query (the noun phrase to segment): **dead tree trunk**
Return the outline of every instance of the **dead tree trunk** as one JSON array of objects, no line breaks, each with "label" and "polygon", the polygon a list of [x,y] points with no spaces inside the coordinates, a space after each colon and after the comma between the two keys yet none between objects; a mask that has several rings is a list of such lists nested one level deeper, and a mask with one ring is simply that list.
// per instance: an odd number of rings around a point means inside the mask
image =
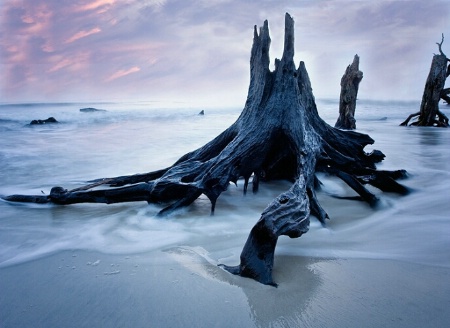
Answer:
[{"label": "dead tree trunk", "polygon": [[[306,68],[302,62],[297,70],[294,64],[294,23],[292,18],[286,13],[284,49],[282,60],[275,60],[275,71],[269,69],[269,54],[270,40],[268,22],[258,32],[255,26],[250,63],[250,84],[246,104],[238,120],[217,137],[202,147],[183,156],[170,167],[149,173],[98,180],[86,186],[69,191],[61,187],[54,187],[48,196],[32,196],[14,195],[3,198],[10,201],[49,202],[57,204],[70,204],[82,202],[109,203],[137,201],[165,204],[162,214],[190,204],[203,194],[209,198],[213,213],[218,196],[228,188],[230,182],[235,183],[243,177],[245,194],[251,176],[253,191],[257,191],[260,180],[287,179],[294,181],[291,188],[280,195],[269,204],[252,230],[242,252],[239,265],[235,267],[223,266],[226,270],[239,275],[252,278],[264,284],[273,284],[272,273],[275,247],[280,234],[295,238],[308,231],[310,213],[324,223],[328,215],[318,202],[314,188],[318,182],[314,172],[319,171],[338,176],[359,194],[361,198],[372,205],[376,204],[377,197],[365,188],[363,184],[371,184],[383,190],[406,194],[407,189],[393,180],[406,176],[404,171],[377,171],[374,165],[385,157],[380,151],[364,152],[364,147],[374,142],[368,135],[336,129],[328,125],[319,117]],[[90,190],[101,185],[109,185],[117,188]]]},{"label": "dead tree trunk", "polygon": [[410,120],[415,117],[419,119],[410,124],[416,126],[429,126],[448,127],[448,119],[439,109],[439,102],[444,94],[443,91],[446,79],[450,71],[447,66],[448,59],[442,50],[442,45],[444,41],[444,35],[442,35],[442,39],[440,43],[437,43],[439,50],[439,54],[434,54],[429,74],[426,83],[419,112],[410,115],[405,121],[400,124],[402,126],[407,126]]},{"label": "dead tree trunk", "polygon": [[354,117],[355,113],[357,96],[358,92],[359,85],[363,77],[363,72],[359,70],[359,56],[355,54],[352,64],[348,66],[341,80],[341,88],[339,110],[339,116],[337,121],[335,125],[336,128],[345,129],[349,130],[356,129],[356,121]]}]

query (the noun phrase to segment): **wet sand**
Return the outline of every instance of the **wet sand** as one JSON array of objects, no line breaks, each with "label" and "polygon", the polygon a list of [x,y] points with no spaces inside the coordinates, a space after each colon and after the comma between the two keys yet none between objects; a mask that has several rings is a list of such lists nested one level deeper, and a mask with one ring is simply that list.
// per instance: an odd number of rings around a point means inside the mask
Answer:
[{"label": "wet sand", "polygon": [[178,246],[173,248],[134,255],[113,255],[75,250],[62,252],[29,262],[0,269],[0,327],[9,327],[446,327],[450,321],[450,269],[389,260],[353,259],[343,260],[310,258],[277,254],[273,278],[280,284],[278,288],[262,285],[252,280],[233,276],[219,268],[214,258],[221,253],[208,254],[202,247]]}]

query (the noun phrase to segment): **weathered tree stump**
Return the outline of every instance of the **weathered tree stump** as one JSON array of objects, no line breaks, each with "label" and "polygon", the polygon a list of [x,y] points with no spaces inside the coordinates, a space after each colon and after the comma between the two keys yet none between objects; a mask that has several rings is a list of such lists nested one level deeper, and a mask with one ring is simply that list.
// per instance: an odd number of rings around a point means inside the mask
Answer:
[{"label": "weathered tree stump", "polygon": [[418,117],[418,120],[410,124],[414,126],[427,126],[448,127],[448,118],[439,109],[439,102],[442,97],[447,95],[443,92],[446,80],[450,72],[450,69],[447,64],[449,60],[443,52],[442,49],[442,45],[444,41],[444,35],[442,35],[442,39],[440,43],[437,43],[439,50],[439,54],[435,54],[433,57],[429,73],[426,82],[419,112],[409,115],[407,119],[399,125],[403,126],[407,126],[412,118]]},{"label": "weathered tree stump", "polygon": [[355,113],[357,96],[358,92],[359,85],[363,77],[363,72],[359,70],[359,56],[355,54],[352,64],[348,66],[341,80],[341,88],[339,108],[339,116],[335,126],[337,128],[351,130],[356,129],[356,121],[354,117]]},{"label": "weathered tree stump", "polygon": [[[70,204],[83,202],[106,203],[141,201],[164,204],[161,215],[192,203],[203,193],[211,202],[211,212],[214,212],[218,196],[229,187],[230,182],[237,183],[238,179],[243,178],[245,194],[251,177],[253,192],[258,190],[259,182],[277,179],[288,179],[294,182],[292,187],[272,201],[263,212],[259,220],[251,231],[240,258],[240,264],[234,267],[222,266],[234,274],[252,278],[264,284],[274,285],[272,274],[275,247],[279,236],[286,235],[295,239],[308,231],[310,213],[324,223],[328,216],[316,197],[315,188],[319,183],[314,172],[319,171],[339,177],[360,195],[361,199],[375,206],[378,198],[365,188],[363,184],[370,184],[382,190],[404,194],[409,190],[394,180],[406,176],[406,171],[378,171],[374,165],[385,157],[380,151],[365,152],[363,147],[374,142],[368,135],[336,129],[327,124],[319,117],[309,78],[303,61],[297,70],[294,63],[294,20],[286,13],[284,51],[281,60],[275,59],[275,71],[270,71],[269,49],[271,40],[267,20],[258,32],[255,26],[250,62],[250,84],[244,109],[236,122],[214,139],[198,149],[186,154],[170,167],[149,173],[96,180],[88,185],[68,191],[61,187],[53,187],[49,196],[34,196],[14,195],[3,198],[7,200],[41,203]],[[108,185],[115,188],[90,190],[101,185]]]}]

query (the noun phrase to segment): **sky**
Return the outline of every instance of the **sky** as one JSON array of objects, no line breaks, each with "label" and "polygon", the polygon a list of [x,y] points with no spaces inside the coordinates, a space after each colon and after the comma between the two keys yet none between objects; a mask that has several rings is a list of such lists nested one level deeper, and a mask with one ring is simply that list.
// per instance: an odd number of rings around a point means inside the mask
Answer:
[{"label": "sky", "polygon": [[0,102],[38,102],[150,101],[219,107],[244,106],[249,84],[249,63],[254,25],[260,26],[268,19],[272,42],[270,52],[271,63],[282,55],[284,24],[284,14],[289,11],[295,22],[295,63],[305,62],[316,98],[339,99],[340,79],[356,53],[360,56],[360,69],[365,74],[359,89],[359,98],[379,100],[420,100],[433,55],[439,51],[436,42],[440,42],[442,33],[447,36],[441,49],[450,56],[450,1],[422,0],[418,1],[338,0],[290,0],[96,0],[0,0]]}]

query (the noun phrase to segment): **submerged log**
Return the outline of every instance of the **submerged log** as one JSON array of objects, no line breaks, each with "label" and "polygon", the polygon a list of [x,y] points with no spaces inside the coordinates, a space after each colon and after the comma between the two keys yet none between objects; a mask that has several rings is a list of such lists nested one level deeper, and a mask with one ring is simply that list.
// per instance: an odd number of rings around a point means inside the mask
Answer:
[{"label": "submerged log", "polygon": [[[378,198],[363,185],[370,184],[384,191],[406,194],[408,190],[394,180],[406,176],[406,171],[377,171],[375,164],[385,157],[378,149],[366,154],[364,147],[374,142],[368,135],[333,128],[319,117],[309,78],[303,61],[296,69],[294,62],[294,20],[286,13],[284,51],[281,60],[276,59],[274,72],[269,70],[269,50],[271,42],[267,20],[259,30],[255,27],[250,62],[250,83],[245,107],[235,123],[207,144],[183,156],[170,167],[148,173],[95,180],[85,186],[68,191],[61,187],[54,187],[48,196],[32,196],[14,195],[3,198],[10,201],[28,201],[40,203],[70,204],[83,202],[106,203],[143,201],[165,205],[159,214],[166,214],[178,208],[190,205],[203,193],[211,201],[211,213],[215,211],[216,202],[221,193],[226,190],[231,182],[236,184],[239,178],[243,178],[245,194],[251,178],[253,192],[257,192],[260,182],[276,179],[287,179],[293,182],[292,187],[272,201],[263,212],[259,220],[251,231],[242,252],[239,266],[221,266],[232,273],[254,279],[264,284],[275,285],[272,276],[274,261],[274,252],[279,236],[285,235],[295,239],[308,231],[310,215],[314,215],[324,224],[328,216],[316,197],[315,187],[320,183],[314,173],[319,171],[339,177],[366,201],[372,205],[376,205]],[[108,185],[113,188],[91,190],[102,185]]]},{"label": "submerged log", "polygon": [[440,43],[437,43],[439,51],[439,54],[435,54],[433,57],[429,73],[426,82],[419,112],[410,115],[405,121],[400,124],[402,126],[407,126],[412,118],[418,117],[417,121],[409,124],[415,126],[427,126],[448,127],[448,118],[439,109],[439,102],[443,95],[446,96],[443,92],[446,80],[450,72],[450,70],[447,65],[449,60],[443,52],[442,49],[442,45],[444,41],[444,35],[442,35],[442,39]]},{"label": "submerged log", "polygon": [[356,121],[354,117],[355,113],[357,96],[358,92],[359,85],[363,77],[363,72],[359,70],[359,56],[355,54],[352,64],[348,66],[341,80],[341,88],[339,110],[339,116],[335,126],[337,128],[351,130],[356,129]]}]

